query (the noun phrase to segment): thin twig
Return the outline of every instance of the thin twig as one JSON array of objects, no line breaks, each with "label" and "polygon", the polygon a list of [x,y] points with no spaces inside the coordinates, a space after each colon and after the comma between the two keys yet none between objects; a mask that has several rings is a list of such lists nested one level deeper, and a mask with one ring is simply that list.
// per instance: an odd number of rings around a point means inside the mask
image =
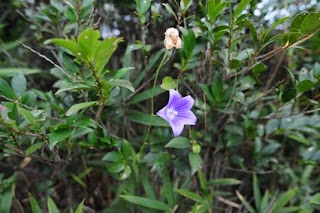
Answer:
[{"label": "thin twig", "polygon": [[311,38],[316,33],[312,33],[312,34],[307,35],[303,37],[298,41],[290,45],[288,44],[284,45],[286,46],[280,47],[256,58],[257,60],[260,59],[262,59],[261,60],[252,65],[247,67],[243,69],[244,70],[236,73],[235,73],[229,77],[235,77],[233,76],[245,74],[255,67],[255,65],[256,65],[267,60],[268,60],[278,54],[288,49],[296,46]]},{"label": "thin twig", "polygon": [[18,43],[27,49],[36,54],[40,57],[44,59],[50,63],[57,68],[70,79],[72,79],[72,78],[68,73],[64,71],[62,67],[58,65],[46,56],[33,49],[30,47],[19,41],[16,42]]},{"label": "thin twig", "polygon": [[[0,97],[8,101],[13,102],[18,105],[24,107],[25,109],[32,110],[38,110],[38,109],[30,107],[26,105],[21,103],[17,100],[12,99],[2,95],[0,95]],[[43,113],[45,117],[50,118],[48,119],[56,120],[62,122],[64,122],[64,120],[59,118],[53,117],[49,115],[48,115],[45,113]]]}]

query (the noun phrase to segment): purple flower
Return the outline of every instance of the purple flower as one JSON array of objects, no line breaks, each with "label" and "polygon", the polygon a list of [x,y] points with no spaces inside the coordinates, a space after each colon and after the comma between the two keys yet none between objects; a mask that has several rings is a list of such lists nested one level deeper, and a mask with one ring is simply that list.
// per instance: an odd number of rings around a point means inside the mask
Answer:
[{"label": "purple flower", "polygon": [[163,108],[157,112],[157,115],[166,120],[170,125],[173,131],[175,137],[179,136],[183,130],[185,124],[186,125],[195,125],[197,120],[196,116],[195,116],[191,110],[192,107],[194,103],[194,99],[190,96],[182,97],[181,96],[178,92],[174,90],[169,91],[170,95],[169,100],[167,105]]}]

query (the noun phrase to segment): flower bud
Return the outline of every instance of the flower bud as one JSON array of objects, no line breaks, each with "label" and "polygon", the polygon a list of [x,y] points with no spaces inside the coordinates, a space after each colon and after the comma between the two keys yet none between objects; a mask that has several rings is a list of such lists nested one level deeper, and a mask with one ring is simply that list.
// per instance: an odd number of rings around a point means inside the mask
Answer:
[{"label": "flower bud", "polygon": [[179,36],[179,31],[175,28],[168,28],[165,33],[165,38],[164,43],[166,48],[168,49],[172,49],[174,47],[178,49],[180,49],[182,46],[182,41],[180,37]]}]

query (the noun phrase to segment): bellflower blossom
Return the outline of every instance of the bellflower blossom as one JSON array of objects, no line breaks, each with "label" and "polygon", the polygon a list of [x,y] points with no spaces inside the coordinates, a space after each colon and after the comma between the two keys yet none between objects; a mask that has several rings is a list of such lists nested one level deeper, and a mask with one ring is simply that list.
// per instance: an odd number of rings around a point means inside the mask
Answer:
[{"label": "bellflower blossom", "polygon": [[173,133],[175,137],[179,136],[182,132],[184,127],[184,125],[195,125],[197,120],[196,116],[195,116],[191,110],[192,107],[194,103],[194,99],[190,96],[182,97],[181,96],[178,92],[172,89],[169,92],[170,97],[169,98],[168,104],[163,108],[157,112],[157,115],[166,120],[170,125],[173,131]]}]

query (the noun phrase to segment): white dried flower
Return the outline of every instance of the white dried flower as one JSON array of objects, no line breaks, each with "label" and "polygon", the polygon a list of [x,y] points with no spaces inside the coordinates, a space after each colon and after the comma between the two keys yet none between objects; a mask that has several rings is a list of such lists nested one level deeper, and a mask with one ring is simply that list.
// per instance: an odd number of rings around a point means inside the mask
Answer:
[{"label": "white dried flower", "polygon": [[168,49],[172,49],[174,47],[178,49],[180,49],[182,46],[182,41],[180,37],[179,36],[179,31],[175,28],[168,28],[165,33],[165,38],[164,43],[166,48]]}]

